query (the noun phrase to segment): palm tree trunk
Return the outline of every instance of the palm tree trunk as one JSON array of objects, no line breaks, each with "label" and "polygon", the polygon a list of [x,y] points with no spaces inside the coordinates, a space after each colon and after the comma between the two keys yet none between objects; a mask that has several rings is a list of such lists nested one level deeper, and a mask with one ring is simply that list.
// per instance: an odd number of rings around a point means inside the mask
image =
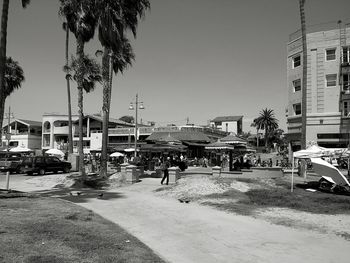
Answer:
[{"label": "palm tree trunk", "polygon": [[259,130],[257,127],[257,149],[259,146]]},{"label": "palm tree trunk", "polygon": [[303,73],[302,82],[302,118],[301,123],[302,121],[301,136],[301,149],[305,149],[306,147],[306,136],[307,114],[307,62],[307,49],[306,34],[306,30],[305,13],[304,8],[305,0],[299,0],[300,14],[301,23],[302,43],[303,57],[302,64],[303,68],[302,69]]},{"label": "palm tree trunk", "polygon": [[[72,122],[71,103],[70,82],[70,80],[68,76],[66,74],[67,89],[68,109],[68,151],[70,154],[73,153],[73,143],[72,126]],[[66,63],[66,67],[68,70],[69,62],[69,33],[68,24],[66,27],[66,36],[65,51]]]},{"label": "palm tree trunk", "polygon": [[[5,103],[5,96],[4,91],[5,79],[4,77],[5,73],[6,55],[7,33],[8,12],[9,8],[9,0],[3,0],[2,14],[1,21],[1,30],[0,51],[0,104],[1,102],[0,108],[4,109]],[[4,110],[1,111],[0,109],[0,145],[1,145],[2,139],[2,129],[4,113]]]},{"label": "palm tree trunk", "polygon": [[268,129],[269,128],[265,127],[265,147],[267,151],[268,145]]},{"label": "palm tree trunk", "polygon": [[[0,99],[0,115],[2,120],[0,121],[3,122],[3,117],[5,113],[5,100],[6,100],[5,96],[1,96]],[[1,139],[2,138],[3,132],[2,134],[3,130],[4,129],[0,129],[0,136],[2,137],[0,137]],[[2,140],[0,139],[0,148],[2,145]]]},{"label": "palm tree trunk", "polygon": [[100,176],[103,177],[107,177],[107,158],[108,138],[108,134],[109,112],[109,103],[110,99],[109,96],[111,87],[109,85],[109,68],[111,65],[110,61],[112,61],[111,57],[109,56],[110,50],[106,48],[104,48],[103,61],[102,59],[103,75],[103,97],[102,116],[103,120],[102,129],[102,140],[101,159],[101,163]]},{"label": "palm tree trunk", "polygon": [[83,59],[84,53],[84,44],[83,40],[79,37],[77,39],[77,58],[79,62],[78,69],[77,79],[78,91],[78,100],[79,122],[79,142],[78,146],[79,162],[79,174],[85,179],[84,155],[83,150],[83,72],[81,72],[81,64]]}]

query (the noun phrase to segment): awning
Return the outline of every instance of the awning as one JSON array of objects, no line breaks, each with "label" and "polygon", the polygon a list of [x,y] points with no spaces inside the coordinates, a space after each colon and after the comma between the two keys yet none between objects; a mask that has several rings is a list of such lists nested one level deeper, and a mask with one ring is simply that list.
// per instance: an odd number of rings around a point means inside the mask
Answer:
[{"label": "awning", "polygon": [[234,146],[221,142],[216,142],[209,144],[205,146],[205,149],[210,150],[234,150]]},{"label": "awning", "polygon": [[204,147],[208,145],[207,143],[200,143],[185,141],[183,141],[183,145],[184,144],[188,146],[191,146]]},{"label": "awning", "polygon": [[187,147],[188,146],[180,145],[162,144],[145,144],[141,146],[141,151],[144,152],[182,152],[186,151]]}]

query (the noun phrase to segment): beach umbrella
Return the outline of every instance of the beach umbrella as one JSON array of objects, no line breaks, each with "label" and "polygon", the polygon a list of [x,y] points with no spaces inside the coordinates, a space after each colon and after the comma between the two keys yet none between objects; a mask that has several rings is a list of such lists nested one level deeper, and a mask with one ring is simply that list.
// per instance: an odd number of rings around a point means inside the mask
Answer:
[{"label": "beach umbrella", "polygon": [[47,150],[45,153],[51,155],[56,155],[63,156],[65,155],[61,150],[52,148],[52,149]]},{"label": "beach umbrella", "polygon": [[350,184],[346,177],[334,166],[326,161],[321,159],[322,158],[311,158],[311,160],[313,167],[314,171],[319,175],[328,181],[336,184],[342,186],[350,186]]},{"label": "beach umbrella", "polygon": [[[134,152],[135,150],[134,148],[127,148],[123,150],[126,152]],[[138,152],[140,150],[138,149],[137,149]]]}]

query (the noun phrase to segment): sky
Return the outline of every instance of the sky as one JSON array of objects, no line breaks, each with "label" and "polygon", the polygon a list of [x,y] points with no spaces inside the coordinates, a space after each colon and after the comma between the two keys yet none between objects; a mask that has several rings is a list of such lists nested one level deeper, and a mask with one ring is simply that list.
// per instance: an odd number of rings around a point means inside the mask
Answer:
[{"label": "sky", "polygon": [[[136,57],[132,66],[121,75],[114,76],[112,96],[111,117],[118,118],[125,115],[135,115],[134,111],[129,110],[129,103],[135,101],[136,93],[146,109],[138,111],[139,121],[155,121],[157,126],[169,124],[183,125],[187,122],[199,125],[207,124],[209,120],[219,116],[244,115],[243,131],[255,130],[249,126],[263,108],[273,109],[282,129],[286,130],[285,109],[287,105],[286,61],[287,57],[286,47],[289,35],[300,28],[299,0],[150,0],[151,9],[139,23],[137,37],[132,43]],[[33,0],[26,9],[21,8],[20,0],[11,0],[8,25],[7,55],[18,61],[24,70],[26,79],[21,89],[13,93],[7,101],[16,118],[41,121],[43,113],[67,113],[67,97],[65,76],[62,70],[65,60],[65,34],[62,28],[62,19],[58,16],[59,0]],[[350,0],[305,0],[306,24],[310,25],[350,18]],[[100,113],[102,106],[102,87],[98,84],[94,92],[84,95],[84,114]],[[85,51],[92,56],[101,48],[96,34],[94,39],[86,45]],[[77,94],[76,83],[71,83],[73,112],[77,114]],[[70,54],[74,54],[76,49],[74,35],[70,34]],[[101,58],[95,58],[100,62]]]}]

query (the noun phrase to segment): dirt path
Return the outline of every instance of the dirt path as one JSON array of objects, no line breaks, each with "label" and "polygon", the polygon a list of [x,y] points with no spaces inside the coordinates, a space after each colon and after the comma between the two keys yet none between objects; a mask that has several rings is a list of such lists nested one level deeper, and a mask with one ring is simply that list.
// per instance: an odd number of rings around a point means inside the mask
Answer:
[{"label": "dirt path", "polygon": [[[193,203],[185,204],[169,198],[156,196],[152,191],[159,186],[159,179],[146,178],[140,183],[105,193],[106,201],[95,198],[85,198],[83,203],[76,198],[78,204],[89,209],[118,224],[140,239],[162,257],[170,262],[309,262],[328,262],[349,262],[348,251],[350,251],[350,242],[331,234],[322,234],[311,231],[294,229],[282,226],[274,225],[262,220],[227,213]],[[108,198],[108,195],[115,195],[117,191],[120,198]]]}]

